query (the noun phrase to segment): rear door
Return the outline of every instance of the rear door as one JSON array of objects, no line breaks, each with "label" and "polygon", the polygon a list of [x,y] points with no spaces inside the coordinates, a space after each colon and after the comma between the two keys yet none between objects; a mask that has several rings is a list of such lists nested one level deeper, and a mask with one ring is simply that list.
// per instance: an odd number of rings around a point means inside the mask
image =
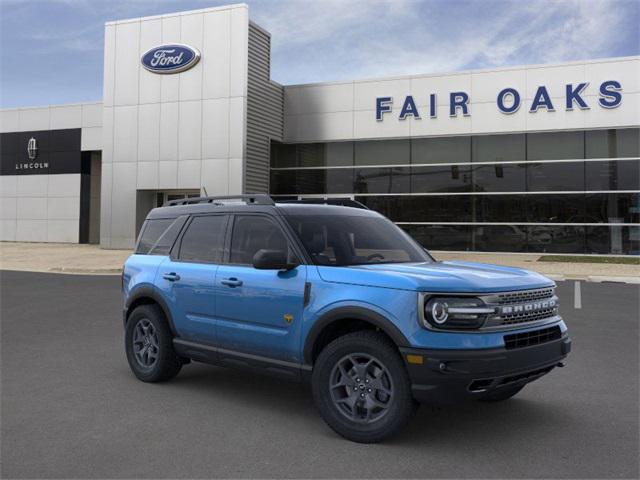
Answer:
[{"label": "rear door", "polygon": [[229,215],[221,214],[193,216],[187,224],[181,237],[173,248],[171,255],[160,267],[156,284],[162,292],[173,313],[174,326],[179,336],[185,339],[212,344],[216,343],[215,312],[216,305],[215,292],[215,282],[216,274],[223,257],[224,242]]},{"label": "rear door", "polygon": [[281,224],[273,217],[256,214],[236,214],[233,220],[227,263],[219,267],[216,276],[216,314],[218,321],[218,345],[225,349],[291,361],[299,361],[299,347],[304,301],[304,294],[307,271],[305,264],[288,271],[254,269],[252,263],[253,257],[259,249],[275,249],[288,251],[291,259],[296,255],[291,239]]}]

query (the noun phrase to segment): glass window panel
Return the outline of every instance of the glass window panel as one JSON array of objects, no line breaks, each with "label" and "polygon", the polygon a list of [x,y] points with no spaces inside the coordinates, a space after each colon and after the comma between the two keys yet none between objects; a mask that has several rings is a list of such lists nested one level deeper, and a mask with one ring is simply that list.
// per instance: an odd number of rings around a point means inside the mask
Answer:
[{"label": "glass window panel", "polygon": [[634,160],[618,160],[616,161],[606,161],[586,162],[586,190],[640,190],[640,161]]},{"label": "glass window panel", "polygon": [[151,219],[146,221],[137,246],[135,254],[147,254],[160,237],[175,220],[174,217],[170,219]]},{"label": "glass window panel", "polygon": [[402,221],[404,217],[401,215],[403,206],[402,201],[403,197],[397,196],[356,196],[355,200],[360,202],[368,207],[368,208],[381,214],[393,221]]},{"label": "glass window panel", "polygon": [[475,226],[473,230],[473,244],[472,249],[478,251],[484,251],[497,252],[501,251],[518,252],[525,252],[527,249],[527,231],[525,226],[515,225],[484,225],[482,226]]},{"label": "glass window panel", "polygon": [[528,191],[583,191],[585,186],[585,162],[563,162],[559,163],[530,163],[527,167],[527,179]]},{"label": "glass window panel", "polygon": [[271,148],[271,164],[272,168],[303,167],[342,166],[349,166],[353,165],[353,142],[320,143],[312,144],[283,144],[272,141]]},{"label": "glass window panel", "polygon": [[225,215],[210,215],[208,216],[198,216],[194,217],[188,226],[181,240],[179,256],[180,260],[205,263],[219,263],[222,259],[222,254],[224,243],[225,229],[227,218]]},{"label": "glass window panel", "polygon": [[148,253],[151,255],[168,255],[185,222],[187,221],[188,215],[184,215],[179,217],[163,232]]},{"label": "glass window panel", "polygon": [[234,221],[230,255],[230,263],[248,265],[252,264],[255,254],[262,249],[277,250],[289,252],[289,247],[288,242],[281,228],[272,221],[264,217],[252,215],[239,215]]},{"label": "glass window panel", "polygon": [[296,195],[348,193],[352,193],[353,187],[353,169],[315,169],[311,170],[297,170],[271,171],[271,193],[279,195]]},{"label": "glass window panel", "polygon": [[466,166],[454,165],[444,166],[411,167],[411,193],[467,192],[472,191],[471,168]]},{"label": "glass window panel", "polygon": [[585,219],[585,199],[584,194],[559,194],[539,195],[527,195],[527,222],[538,223],[584,223],[589,221]]},{"label": "glass window panel", "polygon": [[325,166],[351,166],[354,162],[354,146],[353,142],[337,142],[335,143],[327,143],[325,151]]},{"label": "glass window panel", "polygon": [[416,222],[467,222],[472,221],[472,209],[473,199],[471,195],[449,196],[409,196],[403,197],[400,206],[401,210],[397,216],[402,219],[397,221]]},{"label": "glass window panel", "polygon": [[586,215],[587,219],[586,223],[640,223],[640,193],[607,193],[603,194],[586,194]]},{"label": "glass window panel", "polygon": [[417,164],[446,163],[471,162],[471,137],[443,137],[441,138],[413,139],[411,145],[411,164]]},{"label": "glass window panel", "polygon": [[401,227],[419,243],[427,249],[440,250],[465,251],[471,249],[471,232],[473,227],[464,225],[401,225]]},{"label": "glass window panel", "polygon": [[525,134],[511,134],[509,135],[490,135],[473,137],[472,162],[492,162],[526,160],[526,139]]},{"label": "glass window panel", "polygon": [[[270,176],[270,192],[275,195],[292,194],[296,194],[306,186],[300,185],[297,180],[297,175],[298,171],[292,170],[288,170],[286,171],[271,171]],[[316,190],[321,190],[324,186],[311,185],[306,187],[312,191],[304,192],[305,193],[316,193]]]},{"label": "glass window panel", "polygon": [[409,140],[384,140],[382,141],[360,141],[355,143],[355,165],[379,165],[410,164],[410,145]]},{"label": "glass window panel", "polygon": [[635,129],[615,129],[587,131],[585,139],[586,149],[586,158],[607,158],[630,157],[640,157],[640,129]]},{"label": "glass window panel", "polygon": [[370,196],[355,197],[356,200],[364,204],[369,208],[383,214],[393,221],[398,222],[465,222],[472,221],[471,211],[472,199],[470,195],[460,196],[387,196],[382,197]]},{"label": "glass window panel", "polygon": [[296,145],[296,166],[309,167],[324,166],[325,152],[325,144],[321,143],[315,144],[300,144]]},{"label": "glass window panel", "polygon": [[296,166],[296,145],[288,144],[283,144],[275,142],[272,142],[270,152],[271,162],[271,166],[275,168],[294,167]]},{"label": "glass window panel", "polygon": [[605,254],[617,254],[640,255],[640,227],[634,226],[630,227],[618,226],[605,227],[586,227],[586,253]]},{"label": "glass window panel", "polygon": [[535,226],[528,226],[528,239],[529,251],[533,252],[548,253],[585,253],[585,228],[581,226],[553,226],[537,225]]},{"label": "glass window panel", "polygon": [[345,265],[429,261],[425,253],[396,226],[386,219],[355,216],[306,215],[304,216],[287,216],[287,220],[297,233],[305,248],[315,263],[322,265]]},{"label": "glass window panel", "polygon": [[472,174],[474,190],[480,192],[504,192],[515,191],[522,192],[526,191],[526,164],[494,164],[492,165],[479,165],[472,167],[473,174]]},{"label": "glass window panel", "polygon": [[354,192],[354,170],[349,168],[350,169],[329,169],[324,171],[326,189],[326,193],[331,194],[342,193],[346,193],[350,194]]},{"label": "glass window panel", "polygon": [[584,132],[578,131],[574,132],[555,132],[535,133],[527,134],[527,160],[533,160],[573,159],[580,159],[584,158]]},{"label": "glass window panel", "polygon": [[471,215],[472,221],[483,222],[526,222],[527,200],[527,196],[523,195],[476,195],[473,202]]},{"label": "glass window panel", "polygon": [[356,169],[354,175],[353,193],[410,193],[410,169],[407,167],[395,167],[393,168],[370,168]]}]

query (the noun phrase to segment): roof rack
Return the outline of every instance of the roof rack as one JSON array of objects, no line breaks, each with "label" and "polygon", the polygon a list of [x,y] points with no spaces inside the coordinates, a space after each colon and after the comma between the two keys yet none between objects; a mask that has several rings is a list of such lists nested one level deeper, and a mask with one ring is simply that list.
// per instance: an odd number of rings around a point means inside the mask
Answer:
[{"label": "roof rack", "polygon": [[162,206],[173,206],[197,204],[208,203],[216,205],[224,205],[224,200],[236,200],[243,201],[247,204],[258,205],[275,205],[275,203],[269,195],[265,194],[255,194],[251,195],[240,195],[193,197],[168,201]]},{"label": "roof rack", "polygon": [[346,197],[347,198],[312,198],[293,200],[278,200],[278,203],[301,204],[319,204],[351,207],[354,208],[365,209],[370,210],[367,206],[361,203],[350,198]]}]

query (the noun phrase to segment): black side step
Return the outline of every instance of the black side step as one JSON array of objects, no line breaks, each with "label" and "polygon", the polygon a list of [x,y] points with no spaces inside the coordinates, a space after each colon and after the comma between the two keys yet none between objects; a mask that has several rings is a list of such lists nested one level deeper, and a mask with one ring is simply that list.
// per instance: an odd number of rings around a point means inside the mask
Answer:
[{"label": "black side step", "polygon": [[236,368],[296,381],[303,381],[307,380],[312,369],[310,365],[302,364],[256,355],[224,349],[209,345],[185,340],[175,337],[173,341],[175,351],[179,355],[196,361],[224,367]]}]

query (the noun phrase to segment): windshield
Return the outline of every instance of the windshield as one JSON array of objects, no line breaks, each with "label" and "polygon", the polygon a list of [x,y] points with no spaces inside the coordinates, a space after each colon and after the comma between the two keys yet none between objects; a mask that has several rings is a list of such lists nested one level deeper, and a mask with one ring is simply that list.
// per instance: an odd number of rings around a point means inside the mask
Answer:
[{"label": "windshield", "polygon": [[317,265],[338,266],[363,265],[391,263],[429,262],[433,260],[421,247],[402,230],[387,219],[373,216],[354,216],[306,215],[304,216],[285,216],[302,242],[306,250]]}]

